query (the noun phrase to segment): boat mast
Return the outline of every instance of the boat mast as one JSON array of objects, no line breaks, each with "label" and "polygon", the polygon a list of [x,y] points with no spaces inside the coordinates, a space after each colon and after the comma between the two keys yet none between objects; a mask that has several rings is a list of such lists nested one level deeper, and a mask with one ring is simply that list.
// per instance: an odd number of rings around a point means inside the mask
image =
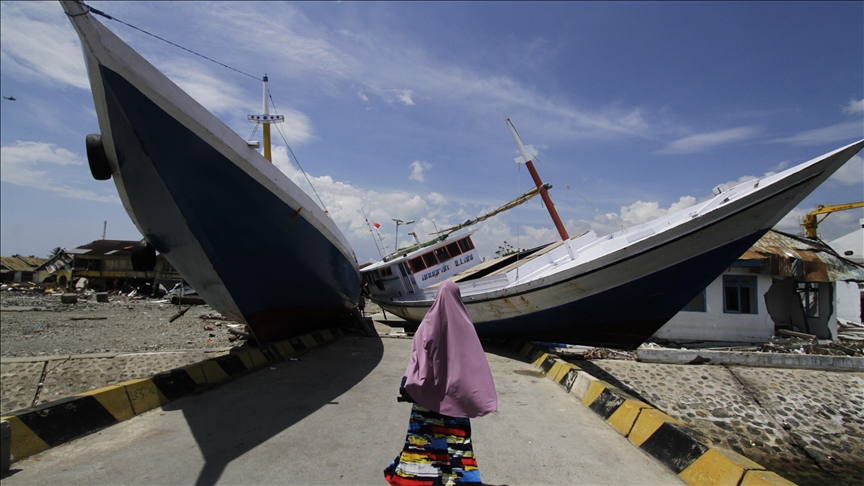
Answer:
[{"label": "boat mast", "polygon": [[263,154],[266,159],[272,163],[270,131],[270,124],[284,122],[284,115],[269,115],[269,99],[268,76],[265,74],[263,78],[263,115],[248,115],[247,119],[251,122],[263,125]]},{"label": "boat mast", "polygon": [[561,221],[545,186],[541,180],[533,164],[532,159],[536,156],[536,152],[529,153],[525,148],[512,123],[508,117],[505,121],[521,155],[514,160],[518,163],[525,163],[537,189],[538,189],[543,200],[563,242],[569,240],[569,236]]}]

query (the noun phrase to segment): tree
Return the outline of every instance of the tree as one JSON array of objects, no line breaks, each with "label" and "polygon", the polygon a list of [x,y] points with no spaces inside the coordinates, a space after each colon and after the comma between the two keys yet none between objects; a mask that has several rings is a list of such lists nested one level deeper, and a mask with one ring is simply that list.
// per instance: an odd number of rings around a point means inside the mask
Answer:
[{"label": "tree", "polygon": [[516,253],[517,253],[518,249],[514,249],[512,245],[511,245],[505,240],[502,245],[499,245],[498,250],[494,253],[498,256],[496,258],[502,257]]},{"label": "tree", "polygon": [[61,247],[54,247],[56,248],[52,249],[49,255],[49,258],[53,258],[60,254],[63,250]]}]

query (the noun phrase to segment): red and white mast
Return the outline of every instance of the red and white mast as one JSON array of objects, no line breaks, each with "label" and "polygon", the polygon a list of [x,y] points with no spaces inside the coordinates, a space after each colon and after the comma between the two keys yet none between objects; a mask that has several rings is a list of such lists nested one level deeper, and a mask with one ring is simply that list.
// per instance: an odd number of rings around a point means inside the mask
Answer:
[{"label": "red and white mast", "polygon": [[505,121],[516,144],[521,156],[514,159],[516,163],[524,163],[526,166],[544,202],[556,228],[562,240],[566,242],[570,238],[563,225],[551,199],[533,164],[532,159],[538,154],[534,151],[528,152],[524,146],[510,119],[506,117]]}]

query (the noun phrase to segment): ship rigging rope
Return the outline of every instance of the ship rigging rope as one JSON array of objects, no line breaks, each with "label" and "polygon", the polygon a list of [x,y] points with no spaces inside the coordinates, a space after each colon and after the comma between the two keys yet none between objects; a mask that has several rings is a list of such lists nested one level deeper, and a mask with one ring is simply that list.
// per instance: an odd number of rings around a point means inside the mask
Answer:
[{"label": "ship rigging rope", "polygon": [[535,156],[533,160],[539,162],[546,169],[547,169],[563,182],[567,190],[573,191],[575,193],[598,212],[601,210],[597,207],[578,192],[571,187],[570,185],[565,182],[563,178],[559,175],[550,167],[545,165],[540,159]]},{"label": "ship rigging rope", "polygon": [[98,15],[110,20],[113,20],[148,35],[207,60],[244,75],[256,80],[260,81],[260,78],[206,56],[156,35],[126,22],[109,15],[82,2],[79,2],[81,6],[86,8],[88,10],[82,14],[74,15],[76,16],[91,13]]},{"label": "ship rigging rope", "polygon": [[[298,158],[296,156],[288,143],[286,138],[280,129],[278,124],[274,124],[278,132],[282,138],[291,156],[304,176],[304,177],[324,210],[325,214],[332,218],[324,203],[308,176],[308,175],[301,165]],[[275,105],[274,110],[275,112]]]}]

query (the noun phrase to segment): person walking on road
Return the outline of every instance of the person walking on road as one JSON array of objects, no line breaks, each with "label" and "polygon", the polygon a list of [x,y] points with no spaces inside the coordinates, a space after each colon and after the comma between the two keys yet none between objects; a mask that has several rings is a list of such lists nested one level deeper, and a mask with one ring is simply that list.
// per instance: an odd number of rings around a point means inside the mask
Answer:
[{"label": "person walking on road", "polygon": [[479,469],[473,451],[470,420],[497,411],[497,396],[490,368],[479,339],[462,301],[458,285],[446,280],[439,287],[434,303],[419,326],[413,338],[411,357],[400,387],[400,400],[413,402],[406,440],[402,451],[384,471],[385,479],[392,485],[428,485],[481,484]]}]

